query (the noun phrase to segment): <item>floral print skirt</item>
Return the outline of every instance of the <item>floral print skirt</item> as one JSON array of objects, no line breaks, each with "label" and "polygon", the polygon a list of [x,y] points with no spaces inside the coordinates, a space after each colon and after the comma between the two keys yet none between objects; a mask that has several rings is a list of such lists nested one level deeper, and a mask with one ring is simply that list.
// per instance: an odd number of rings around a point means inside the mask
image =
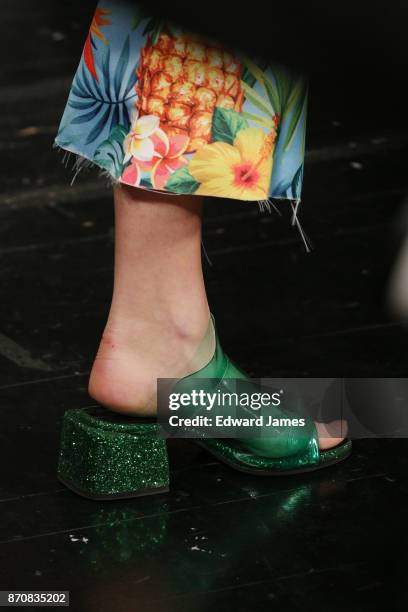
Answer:
[{"label": "floral print skirt", "polygon": [[176,23],[165,23],[144,13],[136,0],[101,0],[95,12],[55,142],[61,148],[74,153],[105,170],[116,181],[141,188],[179,194],[193,194],[259,202],[268,205],[275,197],[299,201],[302,186],[307,92],[305,80],[263,59],[249,57],[235,49],[228,49],[220,43],[179,28]]}]

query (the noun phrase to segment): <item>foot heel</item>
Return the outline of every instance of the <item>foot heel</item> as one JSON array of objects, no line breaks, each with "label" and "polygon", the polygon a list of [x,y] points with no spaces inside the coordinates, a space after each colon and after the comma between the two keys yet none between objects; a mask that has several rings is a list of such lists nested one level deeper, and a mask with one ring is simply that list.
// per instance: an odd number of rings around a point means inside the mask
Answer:
[{"label": "foot heel", "polygon": [[78,494],[88,498],[102,500],[134,497],[165,492],[169,490],[169,474],[167,450],[165,440],[158,437],[158,427],[156,422],[123,417],[101,408],[68,410],[64,415],[58,469],[58,477],[61,482]]}]

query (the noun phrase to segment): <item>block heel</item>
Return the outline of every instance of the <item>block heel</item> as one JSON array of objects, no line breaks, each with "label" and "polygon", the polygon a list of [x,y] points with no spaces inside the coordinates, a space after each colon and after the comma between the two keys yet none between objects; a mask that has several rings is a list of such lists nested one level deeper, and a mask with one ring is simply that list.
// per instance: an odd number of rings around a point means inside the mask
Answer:
[{"label": "block heel", "polygon": [[133,419],[117,415],[102,408],[93,408],[69,410],[64,414],[58,469],[58,479],[66,486],[76,493],[90,499],[105,500],[136,497],[167,492],[169,488],[169,472],[167,450],[165,440],[158,437],[158,426],[154,420]]}]

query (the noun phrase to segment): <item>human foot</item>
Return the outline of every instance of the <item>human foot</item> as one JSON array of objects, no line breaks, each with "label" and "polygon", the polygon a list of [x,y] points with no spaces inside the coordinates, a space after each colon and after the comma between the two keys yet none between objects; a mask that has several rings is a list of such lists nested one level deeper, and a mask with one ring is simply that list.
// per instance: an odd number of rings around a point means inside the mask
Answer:
[{"label": "human foot", "polygon": [[[156,392],[157,378],[176,378],[189,375],[205,366],[212,358],[215,347],[215,333],[211,321],[204,333],[182,333],[173,326],[162,328],[158,325],[149,324],[135,321],[127,330],[108,327],[105,331],[93,366],[89,384],[89,394],[102,405],[116,412],[136,416],[154,416],[157,411]],[[327,450],[341,444],[347,433],[347,421],[336,420],[329,423],[315,423],[319,439],[320,450]]]},{"label": "human foot", "polygon": [[155,416],[157,409],[156,387],[158,378],[177,378],[191,374],[205,366],[212,358],[215,348],[214,328],[208,321],[197,325],[195,329],[182,330],[175,325],[149,321],[135,320],[121,327],[114,327],[108,323],[102,338],[92,369],[88,390],[92,398],[113,411],[135,416]]},{"label": "human foot", "polygon": [[347,421],[343,420],[335,420],[329,423],[323,423],[315,422],[316,427],[319,439],[319,446],[321,450],[327,450],[340,444],[344,440],[347,435]]}]

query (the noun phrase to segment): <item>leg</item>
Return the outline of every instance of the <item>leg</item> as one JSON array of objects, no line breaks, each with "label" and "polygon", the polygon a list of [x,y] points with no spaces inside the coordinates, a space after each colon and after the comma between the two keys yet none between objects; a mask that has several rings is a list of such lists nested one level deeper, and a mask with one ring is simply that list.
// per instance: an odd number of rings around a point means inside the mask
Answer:
[{"label": "leg", "polygon": [[[89,394],[101,404],[117,412],[136,415],[154,414],[156,410],[155,399],[157,378],[183,376],[195,370],[190,368],[192,359],[206,335],[210,313],[204,283],[201,258],[201,225],[202,199],[196,196],[172,196],[150,192],[122,185],[114,188],[115,208],[115,271],[113,297],[109,316],[92,370],[89,385]],[[344,438],[334,437],[340,429],[338,421],[328,425],[317,424],[321,448],[326,449],[338,445]],[[212,355],[211,350],[201,352],[202,368]]]},{"label": "leg", "polygon": [[90,395],[100,403],[116,411],[135,414],[153,413],[157,377],[176,376],[187,372],[192,355],[205,335],[209,319],[209,310],[203,277],[201,259],[201,221],[202,199],[196,196],[168,196],[121,185],[114,188],[115,210],[115,269],[113,299],[108,319],[92,371],[89,386]]}]

